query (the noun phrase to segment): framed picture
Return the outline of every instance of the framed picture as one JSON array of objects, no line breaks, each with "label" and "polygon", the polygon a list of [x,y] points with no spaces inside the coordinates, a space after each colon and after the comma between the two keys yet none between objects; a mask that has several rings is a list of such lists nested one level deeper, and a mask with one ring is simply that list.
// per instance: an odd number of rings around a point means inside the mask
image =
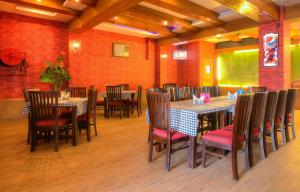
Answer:
[{"label": "framed picture", "polygon": [[112,48],[112,56],[117,57],[129,57],[129,45],[125,44],[115,43],[113,43]]},{"label": "framed picture", "polygon": [[264,66],[266,67],[270,67],[277,66],[278,64],[278,36],[280,35],[273,33],[268,33],[263,36],[263,40],[264,58]]}]

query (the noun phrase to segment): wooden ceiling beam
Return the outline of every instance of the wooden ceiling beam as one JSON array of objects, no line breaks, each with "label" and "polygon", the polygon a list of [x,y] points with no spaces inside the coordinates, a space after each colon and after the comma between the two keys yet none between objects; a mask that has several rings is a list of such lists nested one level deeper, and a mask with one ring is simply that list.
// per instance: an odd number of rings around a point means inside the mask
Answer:
[{"label": "wooden ceiling beam", "polygon": [[109,22],[109,23],[121,25],[125,26],[142,30],[154,33],[161,34],[161,36],[172,36],[176,35],[165,28],[164,28],[159,25],[155,24],[147,23],[143,20],[135,19],[126,15],[120,15],[115,18],[110,19]]},{"label": "wooden ceiling beam", "polygon": [[192,18],[198,19],[202,21],[217,25],[219,24],[223,24],[223,21],[219,20],[219,14],[215,12],[200,5],[187,0],[144,0],[145,2],[164,8],[181,14]]},{"label": "wooden ceiling beam", "polygon": [[73,32],[82,32],[91,28],[114,17],[115,16],[119,15],[137,4],[143,0],[99,0],[94,7],[89,7],[78,17],[74,18],[69,24],[69,30]]},{"label": "wooden ceiling beam", "polygon": [[0,0],[1,1],[12,3],[23,6],[32,8],[37,9],[53,12],[55,12],[66,15],[75,16],[79,15],[79,12],[68,8],[63,7],[61,1],[58,0],[46,1],[39,2],[30,0]]},{"label": "wooden ceiling beam", "polygon": [[218,34],[223,34],[250,28],[257,26],[257,22],[254,21],[248,18],[244,18],[229,22],[219,26],[213,26],[204,28],[197,31],[189,32],[178,35],[174,37],[169,37],[158,40],[158,45],[170,44],[187,41],[191,41],[211,36],[214,36]]},{"label": "wooden ceiling beam", "polygon": [[[128,10],[126,13],[127,14],[133,17],[142,19],[148,22],[155,23],[163,26],[167,25],[168,26],[175,26],[183,28],[185,30],[194,30],[198,28],[192,26],[190,22],[187,21],[168,14],[163,13],[159,11],[158,11],[139,5],[136,6]],[[167,20],[167,24],[163,23]]]},{"label": "wooden ceiling beam", "polygon": [[300,18],[300,2],[299,4],[291,5],[292,6],[287,6],[285,12],[285,19],[290,19],[288,20]]},{"label": "wooden ceiling beam", "polygon": [[214,0],[221,4],[245,16],[257,22],[262,23],[263,23],[275,20],[279,20],[279,7],[274,3],[270,1],[262,0]]}]

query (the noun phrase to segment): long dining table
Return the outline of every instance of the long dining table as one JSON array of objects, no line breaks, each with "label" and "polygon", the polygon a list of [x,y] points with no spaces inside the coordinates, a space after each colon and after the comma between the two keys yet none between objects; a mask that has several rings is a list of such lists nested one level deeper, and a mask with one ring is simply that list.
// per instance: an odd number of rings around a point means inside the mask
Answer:
[{"label": "long dining table", "polygon": [[[197,136],[197,132],[199,120],[198,121],[198,116],[218,112],[220,118],[219,123],[220,127],[224,127],[224,112],[228,111],[233,112],[236,104],[236,99],[230,99],[226,96],[221,96],[219,97],[215,97],[210,99],[210,101],[204,104],[193,104],[193,100],[187,100],[171,102],[170,107],[170,125],[171,129],[184,134],[189,135],[189,142],[188,157],[189,167],[194,168],[197,166],[196,160]],[[147,122],[149,122],[148,111],[146,112],[147,118]]]}]

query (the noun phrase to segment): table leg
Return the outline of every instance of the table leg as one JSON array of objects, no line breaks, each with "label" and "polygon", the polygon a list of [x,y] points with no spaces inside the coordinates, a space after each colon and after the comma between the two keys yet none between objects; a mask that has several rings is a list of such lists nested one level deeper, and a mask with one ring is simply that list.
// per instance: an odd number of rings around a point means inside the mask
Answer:
[{"label": "table leg", "polygon": [[197,144],[196,140],[197,142],[197,137],[190,136],[189,139],[189,144],[188,157],[189,167],[191,168],[195,168],[196,166],[196,152]]},{"label": "table leg", "polygon": [[78,130],[77,115],[77,107],[75,106],[73,107],[72,108],[72,145],[75,146],[77,145],[78,141]]},{"label": "table leg", "polygon": [[225,123],[224,124],[224,120],[225,116],[224,111],[220,111],[222,112],[219,112],[219,129],[223,128]]}]

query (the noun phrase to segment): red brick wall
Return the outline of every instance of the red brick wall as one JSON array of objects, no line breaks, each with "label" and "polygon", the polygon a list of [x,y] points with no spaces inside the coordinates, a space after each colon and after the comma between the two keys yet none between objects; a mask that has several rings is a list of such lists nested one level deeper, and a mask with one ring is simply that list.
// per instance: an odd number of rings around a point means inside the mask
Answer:
[{"label": "red brick wall", "polygon": [[[0,76],[0,99],[22,98],[22,89],[29,87],[40,87],[43,89],[49,88],[48,84],[40,83],[40,71],[45,66],[44,62],[48,60],[55,60],[60,53],[60,51],[64,51],[68,56],[68,32],[63,24],[24,16],[0,12],[0,50],[4,48],[15,48],[22,52],[26,52],[26,60],[28,64],[27,73],[26,75],[10,76]],[[1,69],[6,70],[3,67]],[[68,62],[68,57],[66,61]]]},{"label": "red brick wall", "polygon": [[[101,91],[105,90],[105,85],[108,84],[129,83],[131,89],[136,89],[140,83],[145,88],[153,87],[155,82],[155,45],[154,41],[149,41],[148,51],[149,59],[146,58],[147,48],[147,39],[136,37],[96,30],[90,30],[81,34],[74,34],[72,32],[69,36],[69,42],[79,41],[81,45],[80,49],[77,51],[73,51],[71,45],[69,52],[69,61],[70,63],[69,70],[72,76],[71,85],[76,86],[88,86],[92,84],[96,86]],[[130,58],[112,57],[112,43],[115,42],[128,44],[130,51]]]},{"label": "red brick wall", "polygon": [[[259,25],[259,64],[259,86],[265,86],[272,90],[278,90],[286,88],[286,85],[290,83],[285,81],[290,81],[290,73],[289,69],[290,63],[290,51],[285,51],[285,49],[290,49],[289,44],[290,46],[290,38],[288,29],[289,25],[284,19],[284,9],[281,7],[280,22],[275,22],[264,24]],[[278,66],[274,67],[264,67],[263,64],[264,57],[263,44],[263,36],[268,33],[279,33],[279,42],[278,57],[279,61]]]}]

